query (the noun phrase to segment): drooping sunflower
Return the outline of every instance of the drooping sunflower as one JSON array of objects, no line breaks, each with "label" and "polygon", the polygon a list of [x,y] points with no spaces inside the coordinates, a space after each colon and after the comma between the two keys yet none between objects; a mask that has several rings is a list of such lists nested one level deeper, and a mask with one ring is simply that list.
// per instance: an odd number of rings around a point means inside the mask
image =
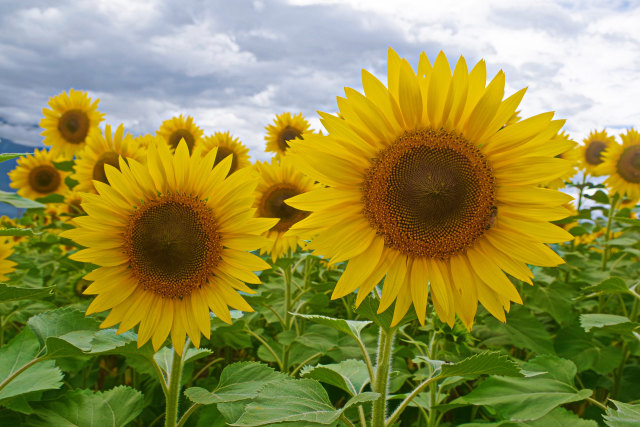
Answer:
[{"label": "drooping sunflower", "polygon": [[6,275],[14,271],[16,263],[7,259],[13,253],[13,249],[14,243],[11,238],[4,238],[0,240],[0,281],[5,281],[9,279]]},{"label": "drooping sunflower", "polygon": [[99,100],[92,101],[86,92],[70,89],[68,94],[64,92],[50,99],[48,104],[51,109],[43,108],[44,117],[38,125],[45,130],[41,133],[45,137],[43,141],[44,145],[50,145],[53,156],[61,156],[70,160],[77,152],[83,149],[88,137],[100,131],[98,126],[105,116],[97,110]]},{"label": "drooping sunflower", "polygon": [[197,348],[200,343],[201,334],[208,338],[210,334],[210,310],[223,321],[231,323],[228,306],[247,311],[253,310],[235,290],[254,293],[244,282],[261,283],[253,272],[270,267],[261,258],[245,251],[256,250],[262,241],[261,234],[273,226],[275,219],[254,218],[253,192],[257,183],[257,174],[250,168],[243,169],[226,178],[232,159],[226,159],[214,168],[215,150],[203,157],[198,150],[190,157],[186,142],[181,142],[173,155],[166,144],[149,146],[146,166],[134,160],[120,160],[120,170],[108,165],[105,169],[110,185],[96,181],[97,194],[85,194],[82,206],[88,215],[73,219],[76,228],[61,234],[87,247],[70,256],[76,260],[101,266],[84,277],[93,282],[84,292],[96,296],[88,308],[87,314],[111,310],[101,326],[110,327],[119,323],[118,332],[126,331],[138,325],[138,346],[144,345],[150,338],[156,351],[169,335],[177,352],[182,353],[186,333]]},{"label": "drooping sunflower", "polygon": [[17,192],[20,196],[31,199],[41,198],[53,193],[62,194],[68,189],[64,181],[68,173],[58,170],[53,163],[56,160],[62,160],[62,158],[55,158],[50,151],[35,149],[34,154],[21,157],[17,159],[17,167],[8,174],[11,180],[10,187],[18,190]]},{"label": "drooping sunflower", "polygon": [[609,144],[607,149],[603,155],[603,162],[596,172],[602,175],[609,175],[604,183],[610,189],[611,193],[618,193],[622,196],[626,196],[633,201],[640,199],[640,133],[633,129],[628,129],[625,134],[621,134],[622,144]]},{"label": "drooping sunflower", "polygon": [[552,144],[559,144],[564,147],[564,151],[558,154],[556,157],[569,161],[574,166],[566,174],[551,181],[544,186],[549,188],[556,189],[565,187],[565,183],[571,179],[577,172],[576,168],[579,154],[576,149],[578,144],[575,141],[571,140],[569,135],[565,132],[561,130],[556,137],[551,139],[549,143]]},{"label": "drooping sunflower", "polygon": [[438,316],[452,326],[456,313],[470,329],[479,302],[495,317],[503,321],[511,303],[522,300],[507,274],[530,284],[533,276],[527,265],[554,266],[564,262],[546,243],[569,241],[573,236],[548,221],[563,219],[570,213],[563,205],[573,198],[565,193],[538,187],[551,179],[565,175],[571,168],[571,163],[556,157],[563,149],[547,142],[559,132],[564,120],[552,120],[554,113],[546,113],[505,125],[520,103],[524,89],[503,100],[505,79],[501,70],[487,86],[485,61],[481,61],[469,72],[462,56],[452,72],[444,53],[438,55],[432,67],[425,53],[421,54],[416,74],[408,62],[389,49],[387,70],[388,88],[366,70],[362,74],[364,95],[346,87],[346,98],[337,98],[341,117],[320,113],[328,136],[314,136],[292,144],[289,155],[309,177],[327,186],[289,199],[286,204],[301,210],[312,211],[309,217],[293,225],[290,232],[317,235],[312,242],[316,254],[329,257],[333,263],[349,260],[331,298],[339,298],[358,289],[358,305],[384,277],[379,313],[385,311],[395,301],[393,324],[397,324],[413,303],[419,322],[424,323],[429,293]]},{"label": "drooping sunflower", "polygon": [[285,254],[290,250],[295,251],[298,246],[303,247],[304,243],[299,236],[293,233],[285,236],[285,234],[294,224],[308,216],[309,212],[302,211],[288,205],[284,202],[289,198],[306,192],[318,187],[312,180],[296,169],[291,161],[285,157],[280,160],[272,159],[270,163],[264,162],[256,162],[255,167],[260,174],[259,184],[256,188],[256,199],[255,204],[257,216],[265,218],[278,218],[278,222],[264,234],[270,241],[260,248],[260,254],[271,254],[273,263],[279,257]]},{"label": "drooping sunflower", "polygon": [[610,144],[616,144],[615,137],[608,135],[604,129],[603,131],[592,131],[586,139],[584,139],[584,144],[579,149],[579,167],[592,176],[600,176],[600,172],[598,170],[598,166],[602,164],[603,160],[603,154]]},{"label": "drooping sunflower", "polygon": [[108,178],[105,173],[105,165],[110,165],[117,168],[119,167],[119,158],[132,159],[143,161],[145,153],[140,147],[130,134],[124,134],[124,125],[120,124],[112,135],[112,130],[110,125],[106,125],[103,133],[96,134],[89,138],[85,148],[80,154],[78,159],[76,159],[74,168],[75,174],[71,177],[79,182],[74,189],[81,192],[88,192],[97,193],[94,184],[94,180],[109,184]]},{"label": "drooping sunflower", "polygon": [[190,153],[193,153],[194,149],[198,144],[203,134],[203,130],[196,125],[195,125],[191,116],[184,117],[181,113],[178,117],[174,117],[168,120],[165,120],[156,134],[164,139],[173,152],[175,151],[180,141],[184,139],[188,147]]},{"label": "drooping sunflower", "polygon": [[237,170],[251,165],[249,154],[249,150],[245,145],[241,143],[239,139],[232,136],[229,131],[224,132],[215,132],[213,135],[202,138],[201,142],[203,149],[203,155],[205,155],[214,148],[217,148],[217,153],[215,161],[215,166],[225,158],[230,155],[232,156],[232,161],[229,173],[231,174]]},{"label": "drooping sunflower", "polygon": [[303,139],[303,135],[310,130],[310,123],[299,113],[293,116],[289,111],[275,116],[274,123],[266,126],[267,134],[265,137],[266,143],[265,152],[275,152],[277,156],[284,156],[290,145],[290,141],[297,139]]}]

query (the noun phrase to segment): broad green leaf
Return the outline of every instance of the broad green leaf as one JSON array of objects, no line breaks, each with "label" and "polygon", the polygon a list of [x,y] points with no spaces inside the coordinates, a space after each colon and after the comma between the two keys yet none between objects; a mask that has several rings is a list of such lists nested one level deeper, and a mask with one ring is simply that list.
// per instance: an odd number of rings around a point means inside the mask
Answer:
[{"label": "broad green leaf", "polygon": [[119,386],[105,392],[93,392],[89,390],[75,390],[67,392],[57,400],[35,403],[37,419],[33,419],[31,424],[35,426],[77,426],[81,427],[106,426],[123,426],[135,419],[142,411],[144,406],[142,393],[129,387]]},{"label": "broad green leaf", "polygon": [[609,401],[615,403],[616,409],[609,407],[606,414],[603,417],[607,425],[611,427],[637,427],[640,420],[640,404],[635,404],[633,405],[612,400]]},{"label": "broad green leaf", "polygon": [[592,195],[585,195],[585,197],[589,198],[599,203],[604,204],[609,204],[609,198],[605,191],[599,190],[597,192]]},{"label": "broad green leaf", "polygon": [[[389,331],[393,316],[395,303],[382,313],[377,313],[380,300],[369,294],[355,311],[359,315],[372,321],[379,326]],[[417,319],[414,308],[410,308],[409,310],[403,318],[395,327],[397,327]]]},{"label": "broad green leaf", "polygon": [[598,427],[598,422],[591,420],[581,419],[578,415],[561,407],[558,407],[553,410],[543,417],[536,420],[527,422],[526,425],[534,427]]},{"label": "broad green leaf", "polygon": [[577,369],[575,364],[572,361],[551,355],[540,355],[528,361],[523,367],[523,369],[531,373],[535,372],[540,374],[534,375],[538,378],[548,378],[560,381],[561,382],[570,386],[574,386],[574,379],[577,373]]},{"label": "broad green leaf", "polygon": [[533,351],[539,354],[555,354],[550,335],[540,321],[535,317],[525,308],[521,306],[514,306],[511,311],[507,316],[507,322],[504,324],[494,319],[490,319],[486,324],[490,327],[499,330],[504,330],[513,345],[519,348],[525,348]]},{"label": "broad green leaf", "polygon": [[33,236],[43,234],[40,232],[34,232],[32,229],[28,228],[0,228],[0,236]]},{"label": "broad green leaf", "polygon": [[468,403],[476,405],[484,405],[492,407],[505,418],[514,421],[535,420],[545,415],[558,406],[568,403],[583,400],[591,396],[592,390],[584,389],[579,391],[573,387],[557,380],[545,378],[535,378],[490,377],[468,394],[453,401],[453,403]]},{"label": "broad green leaf", "polygon": [[582,314],[580,317],[581,326],[588,332],[595,328],[605,328],[609,331],[615,333],[628,333],[639,327],[640,323],[631,322],[630,319],[624,316],[609,314],[598,313],[594,314]]},{"label": "broad green leaf", "polygon": [[94,317],[89,317],[79,310],[68,307],[59,309],[39,314],[30,318],[28,324],[31,329],[39,339],[41,345],[45,345],[47,337],[61,337],[71,332],[84,331],[91,331],[98,332],[100,321]]},{"label": "broad green leaf", "polygon": [[[132,331],[128,331],[121,334],[116,334],[117,330],[114,328],[99,330],[94,334],[91,343],[91,353],[95,354],[107,352],[119,354],[119,348],[123,347],[127,344],[137,341],[137,335]],[[138,353],[142,353],[146,346],[138,350],[136,345],[136,349],[132,350]],[[122,354],[127,354],[127,352],[123,352]]]},{"label": "broad green leaf", "polygon": [[238,401],[252,398],[256,396],[261,388],[268,384],[270,388],[273,382],[278,381],[293,381],[293,379],[280,372],[276,372],[272,367],[256,362],[239,362],[226,366],[221,374],[219,382],[216,388],[211,392],[199,387],[193,387],[186,390],[185,395],[194,402],[205,405]]},{"label": "broad green leaf", "polygon": [[[0,402],[6,399],[35,391],[57,389],[62,386],[62,373],[55,365],[55,361],[41,361],[31,366],[17,376],[3,388],[0,391]],[[4,381],[28,363],[35,359],[40,349],[38,340],[29,328],[25,328],[8,343],[0,349],[0,382]]]},{"label": "broad green leaf", "polygon": [[338,387],[353,396],[361,393],[363,389],[369,382],[370,378],[366,364],[362,360],[349,359],[336,364],[322,365],[318,365],[314,367],[307,366],[301,371],[301,376],[305,378],[309,378]]},{"label": "broad green leaf", "polygon": [[631,225],[640,226],[640,220],[631,218],[621,217],[615,217],[612,219],[621,223],[629,224]]},{"label": "broad green leaf", "polygon": [[[173,350],[167,347],[163,347],[152,356],[158,365],[167,377],[168,378],[170,373],[173,355]],[[202,348],[198,349],[194,348],[188,348],[184,358],[183,364],[185,365],[213,353],[210,349]]]},{"label": "broad green leaf", "polygon": [[0,301],[3,302],[27,299],[35,299],[50,296],[55,288],[55,286],[40,288],[28,288],[13,286],[8,286],[5,284],[0,284]]},{"label": "broad green leaf", "polygon": [[574,362],[577,367],[579,372],[582,372],[592,368],[599,358],[599,350],[596,343],[589,334],[586,333],[583,328],[574,324],[560,329],[557,333],[554,341],[554,345],[558,355],[565,359],[569,359]]},{"label": "broad green leaf", "polygon": [[637,243],[637,240],[635,239],[630,238],[626,237],[621,237],[617,238],[611,239],[606,243],[606,245],[611,246],[621,246],[630,247]]},{"label": "broad green leaf", "polygon": [[45,206],[44,204],[33,201],[19,196],[15,193],[7,192],[0,190],[0,201],[11,205],[18,208],[27,208],[25,209],[34,208],[44,208]]},{"label": "broad green leaf", "polygon": [[443,364],[441,367],[441,372],[440,376],[444,377],[459,376],[476,376],[485,374],[492,375],[499,375],[521,377],[523,376],[516,364],[508,359],[508,357],[497,352],[485,352],[470,357],[456,363],[450,364]]},{"label": "broad green leaf", "polygon": [[628,287],[623,279],[619,277],[611,277],[595,285],[585,288],[584,287],[584,292],[590,293],[605,294],[621,294],[631,293]]},{"label": "broad green leaf", "polygon": [[0,162],[2,162],[30,154],[28,153],[0,153]]},{"label": "broad green leaf", "polygon": [[69,172],[73,172],[74,170],[74,163],[76,163],[72,160],[66,160],[68,161],[54,162],[53,163],[56,169],[63,171]]},{"label": "broad green leaf", "polygon": [[256,398],[246,406],[245,411],[242,415],[233,425],[238,426],[259,426],[285,422],[302,422],[314,424],[330,424],[337,420],[342,411],[334,408],[324,388],[317,381],[309,379],[291,380],[277,381],[262,389]]},{"label": "broad green leaf", "polygon": [[64,203],[64,198],[65,197],[60,194],[52,193],[43,197],[37,198],[36,201],[42,203],[48,204],[49,203]]},{"label": "broad green leaf", "polygon": [[295,315],[312,321],[318,323],[326,325],[349,335],[356,339],[360,339],[360,336],[362,329],[372,323],[371,321],[358,321],[339,319],[318,315],[311,315],[297,314]]}]

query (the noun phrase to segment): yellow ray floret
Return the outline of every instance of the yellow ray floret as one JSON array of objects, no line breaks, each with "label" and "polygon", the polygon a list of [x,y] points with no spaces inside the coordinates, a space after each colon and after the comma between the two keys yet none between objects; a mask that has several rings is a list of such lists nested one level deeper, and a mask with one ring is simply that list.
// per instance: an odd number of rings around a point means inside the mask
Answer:
[{"label": "yellow ray floret", "polygon": [[12,273],[15,269],[15,263],[7,259],[13,252],[14,241],[10,238],[3,238],[0,242],[0,281],[4,281],[8,280],[7,274]]},{"label": "yellow ray floret", "polygon": [[612,194],[617,192],[622,196],[626,196],[631,200],[632,206],[636,206],[634,202],[640,199],[640,133],[633,129],[628,129],[625,134],[621,134],[622,144],[609,144],[603,155],[603,163],[597,168],[597,172],[601,175],[608,175],[605,184]]},{"label": "yellow ray floret", "polygon": [[264,234],[269,240],[259,249],[261,254],[271,254],[273,263],[279,257],[291,251],[295,252],[298,246],[303,247],[304,243],[296,233],[285,235],[292,225],[307,217],[309,212],[302,211],[289,206],[285,202],[288,198],[305,193],[319,186],[295,168],[292,162],[283,157],[280,161],[272,159],[270,163],[264,162],[257,162],[254,167],[260,174],[259,184],[256,188],[255,200],[256,215],[265,218],[278,218],[278,223]]},{"label": "yellow ray floret", "polygon": [[309,122],[303,116],[301,112],[293,116],[289,111],[275,116],[274,123],[266,126],[267,135],[265,137],[266,145],[265,152],[275,152],[277,157],[284,156],[288,149],[291,141],[303,139],[305,133],[309,132],[310,128]]},{"label": "yellow ray floret", "polygon": [[549,145],[557,146],[557,150],[563,150],[555,156],[571,162],[575,166],[563,176],[557,178],[544,185],[549,188],[556,189],[565,187],[565,183],[571,180],[571,179],[577,172],[576,165],[577,167],[578,159],[580,154],[577,148],[578,144],[574,141],[570,139],[569,135],[565,131],[560,131],[557,136],[549,141]]},{"label": "yellow ray floret", "polygon": [[572,235],[549,222],[569,216],[565,206],[572,196],[538,186],[571,172],[572,162],[555,157],[567,149],[560,144],[551,144],[565,121],[553,119],[553,112],[515,121],[511,120],[526,90],[504,97],[505,77],[501,70],[487,85],[485,61],[478,62],[469,73],[465,59],[461,57],[452,72],[446,56],[441,52],[432,64],[423,52],[416,70],[389,48],[386,86],[366,70],[362,72],[364,94],[346,87],[344,98],[338,97],[339,116],[320,113],[327,136],[309,136],[302,142],[293,141],[287,156],[313,180],[326,185],[286,201],[290,206],[313,213],[291,227],[290,234],[303,232],[313,237],[314,254],[330,258],[333,263],[349,260],[332,296],[337,299],[358,289],[357,304],[384,278],[379,313],[395,303],[393,323],[397,325],[412,304],[423,324],[429,297],[439,317],[451,325],[457,315],[470,329],[479,302],[495,317],[504,321],[511,302],[522,302],[509,276],[531,284],[529,265],[554,266],[564,262],[547,244],[572,240]]},{"label": "yellow ray floret", "polygon": [[191,116],[187,116],[185,119],[182,114],[169,120],[165,120],[160,128],[155,134],[163,139],[174,152],[181,140],[185,141],[188,147],[190,153],[193,153],[194,149],[199,143],[202,137],[203,133],[202,129],[195,125]]},{"label": "yellow ray floret", "polygon": [[68,94],[64,92],[50,99],[48,104],[51,109],[43,108],[44,117],[40,122],[40,127],[45,130],[41,133],[44,137],[43,144],[50,145],[53,156],[60,156],[70,160],[75,154],[83,149],[88,137],[99,132],[99,124],[103,119],[104,115],[97,110],[99,100],[92,101],[86,92],[70,89]]},{"label": "yellow ray floret", "polygon": [[150,338],[156,351],[170,335],[177,352],[182,352],[186,333],[197,348],[202,335],[210,337],[210,311],[227,323],[232,322],[228,307],[248,311],[253,310],[236,291],[253,292],[244,282],[261,283],[253,272],[269,268],[262,259],[247,252],[258,248],[262,242],[260,235],[274,225],[275,220],[254,218],[253,195],[258,177],[252,169],[246,168],[227,177],[232,159],[226,159],[214,168],[215,150],[203,157],[198,148],[190,157],[187,143],[181,142],[173,155],[166,144],[150,145],[145,165],[131,158],[128,163],[120,159],[119,169],[109,165],[105,167],[109,185],[96,180],[97,194],[85,194],[82,206],[87,215],[73,219],[77,228],[61,234],[87,247],[72,255],[73,259],[98,265],[85,279],[93,281],[84,293],[96,296],[86,314],[111,310],[101,327],[110,327],[119,324],[118,332],[124,332],[138,325],[138,346],[144,345]]},{"label": "yellow ray floret", "polygon": [[213,135],[202,138],[202,153],[205,155],[214,148],[217,148],[217,153],[214,166],[216,165],[228,156],[232,156],[232,162],[229,174],[234,173],[236,170],[247,167],[251,165],[249,154],[249,150],[245,145],[241,143],[239,139],[232,136],[229,131],[224,132],[215,132]]},{"label": "yellow ray floret", "polygon": [[603,155],[611,143],[612,144],[616,144],[615,137],[608,135],[606,131],[602,130],[603,131],[592,131],[587,138],[584,139],[584,143],[578,150],[578,167],[582,169],[587,173],[593,176],[600,176],[601,173],[598,168],[604,160]]},{"label": "yellow ray floret", "polygon": [[18,158],[17,163],[17,167],[8,174],[11,181],[10,188],[18,189],[17,193],[23,197],[33,199],[41,198],[53,193],[62,194],[68,190],[64,181],[68,173],[59,170],[54,166],[54,161],[62,161],[62,158],[55,158],[50,151],[36,149],[33,155],[28,155]]}]

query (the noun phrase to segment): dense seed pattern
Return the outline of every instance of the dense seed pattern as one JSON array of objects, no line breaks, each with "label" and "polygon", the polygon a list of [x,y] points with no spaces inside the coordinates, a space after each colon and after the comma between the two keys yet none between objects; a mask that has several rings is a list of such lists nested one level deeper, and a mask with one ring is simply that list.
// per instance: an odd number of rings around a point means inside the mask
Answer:
[{"label": "dense seed pattern", "polygon": [[457,133],[443,130],[423,129],[405,133],[387,148],[379,152],[366,174],[362,189],[364,207],[363,212],[374,229],[385,238],[385,246],[393,248],[409,256],[445,259],[461,252],[468,247],[492,225],[496,215],[494,177],[485,157],[476,146]]},{"label": "dense seed pattern", "polygon": [[100,181],[104,183],[109,184],[108,179],[106,175],[104,166],[108,164],[109,165],[113,166],[119,170],[119,155],[114,152],[106,152],[99,157],[94,166],[92,174],[93,179]]},{"label": "dense seed pattern", "polygon": [[90,121],[88,115],[84,112],[80,110],[69,110],[60,117],[58,121],[58,129],[63,138],[70,143],[76,144],[85,142],[86,137],[88,133],[90,125]]},{"label": "dense seed pattern", "polygon": [[28,179],[30,187],[34,190],[39,193],[45,194],[53,192],[57,190],[61,183],[61,176],[57,169],[51,165],[41,165],[34,168],[30,171]]},{"label": "dense seed pattern", "polygon": [[602,155],[605,150],[606,150],[607,146],[604,142],[595,140],[590,142],[586,149],[585,154],[585,158],[586,162],[592,165],[598,165],[603,162]]},{"label": "dense seed pattern", "polygon": [[192,154],[195,141],[194,137],[188,130],[184,129],[178,129],[173,132],[169,137],[168,141],[170,146],[175,150],[178,146],[181,140],[184,139],[186,143],[190,153]]},{"label": "dense seed pattern", "polygon": [[277,184],[265,191],[260,202],[259,212],[261,217],[270,218],[279,218],[278,223],[270,230],[281,232],[287,231],[294,224],[308,216],[310,212],[299,210],[287,205],[284,201],[303,192],[294,185],[290,184]]},{"label": "dense seed pattern", "polygon": [[617,165],[617,170],[621,177],[625,179],[627,182],[636,183],[640,183],[640,145],[632,145],[624,150],[620,156]]},{"label": "dense seed pattern", "polygon": [[146,202],[131,214],[125,234],[124,250],[129,258],[131,271],[141,285],[147,290],[168,298],[181,298],[187,296],[196,289],[205,284],[212,275],[219,262],[222,251],[222,240],[213,214],[203,201],[197,198],[178,194],[166,194],[154,200]]}]

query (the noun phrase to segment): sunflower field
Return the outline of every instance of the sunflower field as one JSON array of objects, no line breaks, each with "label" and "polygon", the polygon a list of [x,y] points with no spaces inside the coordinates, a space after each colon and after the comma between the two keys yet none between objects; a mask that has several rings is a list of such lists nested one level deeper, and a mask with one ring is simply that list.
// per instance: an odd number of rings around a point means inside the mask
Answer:
[{"label": "sunflower field", "polygon": [[549,112],[521,118],[518,108],[526,89],[506,95],[503,71],[488,79],[484,61],[468,66],[463,56],[453,65],[442,52],[432,61],[422,52],[415,68],[389,48],[386,81],[362,70],[362,92],[349,88],[337,100],[337,113],[319,113],[324,129],[314,129],[301,114],[281,113],[265,129],[265,150],[274,154],[269,162],[251,161],[248,148],[230,130],[206,136],[189,115],[164,120],[154,134],[132,136],[122,125],[110,124],[88,93],[72,89],[50,99],[40,123],[44,144],[32,153],[0,153],[0,161],[18,160],[8,178],[16,193],[0,192],[0,200],[17,208],[18,217],[0,219],[0,425],[31,426],[416,426],[640,426],[640,219],[640,134],[632,128],[617,136],[598,129],[578,144],[562,128],[565,122]]}]

